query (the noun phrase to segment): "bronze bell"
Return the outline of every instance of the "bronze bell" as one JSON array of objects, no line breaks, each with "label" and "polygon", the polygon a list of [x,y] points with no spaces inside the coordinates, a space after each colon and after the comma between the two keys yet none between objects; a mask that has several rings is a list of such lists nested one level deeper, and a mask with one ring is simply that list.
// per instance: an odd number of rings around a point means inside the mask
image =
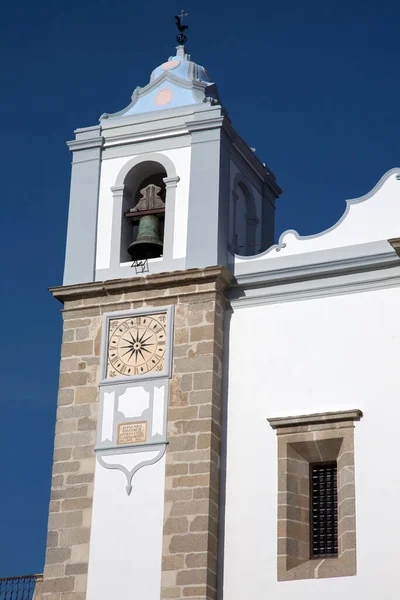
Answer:
[{"label": "bronze bell", "polygon": [[160,218],[155,215],[145,215],[140,218],[138,233],[135,241],[128,246],[128,251],[134,260],[140,260],[160,257],[162,254],[163,243],[160,236],[161,225]]}]

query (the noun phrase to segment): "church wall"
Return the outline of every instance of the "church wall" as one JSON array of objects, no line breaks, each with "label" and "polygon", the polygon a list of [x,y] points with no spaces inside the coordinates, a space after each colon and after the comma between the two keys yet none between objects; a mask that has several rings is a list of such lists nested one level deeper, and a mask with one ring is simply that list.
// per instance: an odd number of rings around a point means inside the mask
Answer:
[{"label": "church wall", "polygon": [[[143,153],[109,159],[102,161],[100,184],[97,235],[96,270],[110,269],[112,246],[113,198],[111,188],[117,185],[118,174],[128,162],[135,159],[148,160],[156,160],[155,155]],[[191,147],[172,149],[157,153],[173,162],[179,181],[176,190],[175,206],[179,207],[179,211],[174,209],[173,220],[173,259],[183,259],[186,251],[187,224]],[[110,273],[108,278],[121,277],[120,273],[114,275]],[[164,265],[161,271],[169,269],[171,265]],[[130,269],[131,261],[125,264]],[[132,276],[131,270],[125,276]],[[102,274],[101,279],[105,279]]]},{"label": "church wall", "polygon": [[[400,300],[400,288],[395,288],[256,306],[236,306],[226,327],[225,351],[227,410],[227,454],[224,557],[224,598],[235,600],[246,598],[271,597],[278,600],[317,600],[322,596],[327,600],[354,598],[396,600],[398,596],[397,565],[397,535],[390,534],[400,530],[400,516],[397,505],[400,485],[396,470],[395,448],[397,443],[400,408],[398,400],[399,381],[397,352],[400,340],[397,312]],[[355,426],[355,474],[357,541],[357,576],[277,582],[277,437],[266,419],[271,418],[360,408],[364,416]]]}]

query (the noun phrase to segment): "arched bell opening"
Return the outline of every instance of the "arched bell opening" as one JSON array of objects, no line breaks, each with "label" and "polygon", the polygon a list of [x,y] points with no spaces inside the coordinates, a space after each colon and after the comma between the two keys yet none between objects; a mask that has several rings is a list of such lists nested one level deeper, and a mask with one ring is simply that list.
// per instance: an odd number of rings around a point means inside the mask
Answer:
[{"label": "arched bell opening", "polygon": [[152,161],[145,161],[132,168],[125,177],[124,188],[121,233],[121,263],[133,260],[145,260],[163,256],[166,198],[166,187],[163,180],[167,175],[165,168],[159,163]]},{"label": "arched bell opening", "polygon": [[242,181],[238,179],[233,192],[233,233],[232,248],[235,254],[243,256],[251,256],[257,253],[256,237],[259,220],[257,217],[254,199],[247,185]]}]

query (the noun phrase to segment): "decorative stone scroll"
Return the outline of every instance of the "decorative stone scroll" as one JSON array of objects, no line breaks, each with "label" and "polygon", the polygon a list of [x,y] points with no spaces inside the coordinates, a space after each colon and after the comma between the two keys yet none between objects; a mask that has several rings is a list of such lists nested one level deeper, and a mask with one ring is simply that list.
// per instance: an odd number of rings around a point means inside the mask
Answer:
[{"label": "decorative stone scroll", "polygon": [[157,209],[165,209],[165,204],[159,195],[161,188],[153,184],[150,184],[144,188],[140,192],[142,195],[142,197],[139,201],[134,208],[131,209],[131,212],[135,212],[152,210]]}]

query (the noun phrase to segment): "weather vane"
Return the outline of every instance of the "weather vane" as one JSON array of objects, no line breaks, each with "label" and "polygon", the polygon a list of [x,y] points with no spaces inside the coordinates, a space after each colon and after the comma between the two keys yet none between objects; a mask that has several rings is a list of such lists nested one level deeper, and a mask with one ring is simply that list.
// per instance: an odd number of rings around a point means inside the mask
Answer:
[{"label": "weather vane", "polygon": [[184,17],[190,16],[187,13],[186,14],[182,8],[180,15],[176,15],[175,18],[176,24],[179,31],[180,32],[178,36],[176,37],[177,41],[180,45],[184,45],[187,41],[187,37],[184,32],[188,29],[188,26],[183,24]]}]

